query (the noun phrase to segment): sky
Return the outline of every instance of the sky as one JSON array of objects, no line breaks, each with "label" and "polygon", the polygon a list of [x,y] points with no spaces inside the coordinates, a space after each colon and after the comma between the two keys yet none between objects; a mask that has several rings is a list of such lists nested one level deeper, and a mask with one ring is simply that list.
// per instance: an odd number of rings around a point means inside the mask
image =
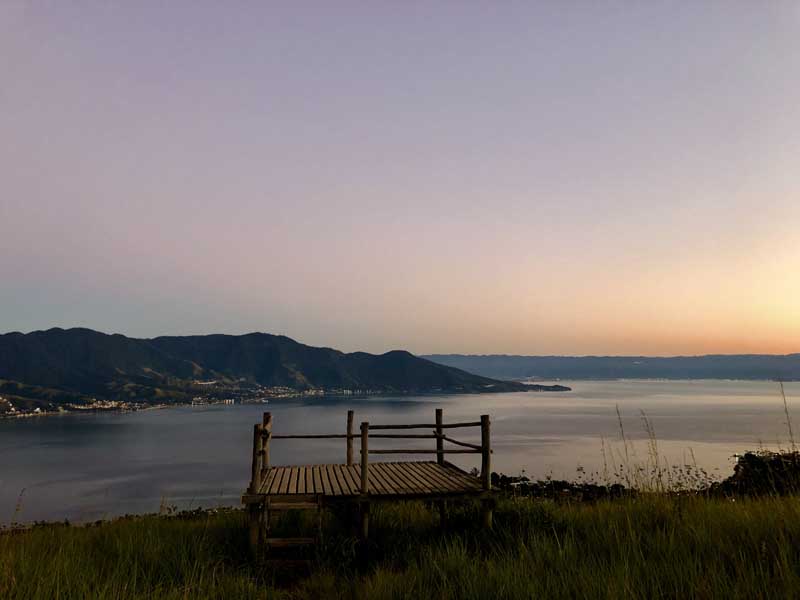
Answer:
[{"label": "sky", "polygon": [[375,352],[404,348],[416,353],[613,354],[800,353],[800,9],[796,2],[752,2],[40,2],[0,2],[0,332],[79,326],[140,337],[173,334],[272,332],[312,344]]}]

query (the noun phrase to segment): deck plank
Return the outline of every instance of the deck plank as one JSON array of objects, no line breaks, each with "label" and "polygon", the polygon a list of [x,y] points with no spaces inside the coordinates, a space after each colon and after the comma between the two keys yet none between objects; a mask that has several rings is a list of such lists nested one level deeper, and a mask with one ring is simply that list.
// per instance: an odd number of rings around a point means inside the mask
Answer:
[{"label": "deck plank", "polygon": [[356,479],[353,475],[353,470],[351,466],[343,465],[342,472],[348,483],[348,486],[351,491],[351,495],[356,495],[360,494],[360,478]]},{"label": "deck plank", "polygon": [[325,471],[328,478],[330,489],[330,495],[339,495],[341,491],[338,491],[338,483],[332,469],[331,465],[325,465]]},{"label": "deck plank", "polygon": [[325,465],[320,465],[319,467],[321,482],[322,482],[323,492],[324,495],[332,495],[333,493],[332,488]]},{"label": "deck plank", "polygon": [[[481,481],[476,477],[449,465],[440,465],[431,461],[395,462],[390,461],[370,463],[369,493],[376,497],[413,495],[418,496],[462,493],[467,494],[480,493],[482,489]],[[313,495],[354,497],[361,494],[360,465],[329,464],[325,465],[283,466],[271,467],[259,491],[263,495],[271,496],[292,495]]]},{"label": "deck plank", "polygon": [[409,486],[417,492],[415,493],[435,493],[437,490],[428,479],[419,472],[409,463],[398,463],[394,466],[400,472],[400,476],[410,482]]},{"label": "deck plank", "polygon": [[410,473],[414,474],[427,489],[425,490],[433,493],[441,493],[447,491],[446,487],[442,485],[442,483],[428,473],[422,466],[423,463],[413,462],[415,463],[407,463],[404,465]]},{"label": "deck plank", "polygon": [[417,463],[415,466],[418,470],[422,472],[424,477],[434,485],[441,491],[449,492],[453,488],[450,482],[438,472],[437,468],[429,463]]},{"label": "deck plank", "polygon": [[278,490],[278,494],[288,494],[289,481],[290,473],[290,467],[283,467],[282,470],[283,470],[279,488]]},{"label": "deck plank", "polygon": [[336,465],[324,465],[329,478],[331,485],[331,494],[335,496],[343,495],[334,471]]},{"label": "deck plank", "polygon": [[418,480],[403,470],[398,463],[392,462],[387,464],[387,468],[391,474],[396,487],[400,488],[402,494],[413,494],[423,491],[423,487]]},{"label": "deck plank", "polygon": [[393,462],[391,468],[396,472],[397,480],[404,483],[408,494],[422,494],[433,493],[426,482],[418,477],[416,473],[409,469],[405,464],[398,462]]},{"label": "deck plank", "polygon": [[388,480],[386,470],[383,463],[376,463],[370,466],[370,480],[372,481],[374,476],[376,483],[377,493],[390,494],[395,493]]},{"label": "deck plank", "polygon": [[386,494],[386,490],[384,488],[382,479],[379,475],[379,468],[376,463],[374,464],[370,464],[369,467],[368,479],[371,493],[380,494]]},{"label": "deck plank", "polygon": [[440,465],[433,463],[426,463],[421,465],[422,469],[428,473],[433,478],[445,487],[446,491],[458,491],[464,487],[462,483],[450,478],[448,475]]},{"label": "deck plank", "polygon": [[345,474],[346,465],[336,465],[336,471],[337,479],[339,483],[343,495],[352,495],[356,492],[351,489],[349,481]]},{"label": "deck plank", "polygon": [[393,468],[399,473],[399,477],[406,482],[410,493],[414,493],[418,494],[423,493],[432,493],[434,490],[430,488],[429,483],[420,477],[407,463],[397,462],[393,464]]},{"label": "deck plank", "polygon": [[289,480],[290,468],[286,467],[283,467],[282,470],[281,480],[280,484],[279,493],[284,494],[288,492],[288,484]]},{"label": "deck plank", "polygon": [[440,472],[440,466],[435,463],[418,463],[417,468],[423,472],[428,478],[432,482],[445,492],[459,491],[457,489],[449,479]]},{"label": "deck plank", "polygon": [[312,474],[314,493],[317,494],[323,494],[322,484],[320,476],[320,471],[319,473],[320,468],[317,464],[312,467]]},{"label": "deck plank", "polygon": [[276,472],[275,474],[275,478],[272,483],[272,487],[269,488],[269,494],[279,494],[281,490],[281,486],[283,483],[283,474],[286,469],[282,467],[275,467]]},{"label": "deck plank", "polygon": [[266,493],[275,477],[276,473],[276,469],[272,468],[269,469],[266,477],[263,482],[258,491],[261,493]]},{"label": "deck plank", "polygon": [[460,485],[466,488],[470,489],[470,488],[478,490],[482,489],[481,481],[477,477],[461,472],[461,471],[445,465],[442,469],[455,481],[459,482]]},{"label": "deck plank", "polygon": [[387,463],[380,463],[381,465],[380,473],[386,492],[390,494],[400,494],[405,493],[405,486],[401,485],[402,484],[395,479],[393,471]]},{"label": "deck plank", "polygon": [[361,491],[361,480],[360,465],[353,465],[348,467],[348,471],[351,478],[354,482],[356,486],[356,490],[359,495]]},{"label": "deck plank", "polygon": [[314,494],[313,470],[313,466],[306,466],[306,494]]},{"label": "deck plank", "polygon": [[349,480],[355,495],[359,495],[361,493],[360,482],[360,465],[353,465],[349,466],[345,465],[344,469],[345,473]]},{"label": "deck plank", "polygon": [[449,477],[458,482],[463,486],[470,488],[482,489],[481,481],[476,477],[463,472],[455,467],[446,464],[442,468],[443,471],[448,474]]},{"label": "deck plank", "polygon": [[344,465],[334,465],[334,473],[337,479],[342,495],[352,495],[350,488],[349,483],[344,475],[343,471]]}]

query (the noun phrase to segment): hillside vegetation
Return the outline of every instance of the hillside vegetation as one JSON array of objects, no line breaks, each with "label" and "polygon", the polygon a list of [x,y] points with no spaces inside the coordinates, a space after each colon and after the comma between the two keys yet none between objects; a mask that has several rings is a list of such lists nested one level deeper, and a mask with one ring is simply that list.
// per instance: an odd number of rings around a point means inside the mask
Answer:
[{"label": "hillside vegetation", "polygon": [[736,499],[651,494],[593,503],[560,503],[522,498],[502,500],[495,513],[495,528],[490,533],[479,528],[477,506],[452,507],[446,531],[439,529],[437,511],[421,503],[397,504],[375,510],[367,564],[357,559],[356,544],[335,518],[327,519],[324,541],[313,556],[310,571],[271,567],[249,557],[244,514],[237,512],[179,518],[148,517],[83,528],[49,526],[14,535],[0,535],[0,597],[9,599],[118,598],[495,598],[792,598],[800,591],[800,500],[793,496]]},{"label": "hillside vegetation", "polygon": [[393,351],[378,355],[360,352],[345,353],[332,349],[307,346],[287,337],[258,333],[238,336],[216,335],[136,339],[117,334],[109,335],[87,329],[53,329],[26,334],[14,333],[0,335],[0,396],[42,401],[46,407],[71,402],[84,403],[95,399],[157,401],[186,401],[199,391],[192,385],[199,380],[216,380],[228,386],[283,387],[297,390],[324,389],[401,393],[515,391],[528,389],[520,384],[493,380],[418,358],[405,351]]}]

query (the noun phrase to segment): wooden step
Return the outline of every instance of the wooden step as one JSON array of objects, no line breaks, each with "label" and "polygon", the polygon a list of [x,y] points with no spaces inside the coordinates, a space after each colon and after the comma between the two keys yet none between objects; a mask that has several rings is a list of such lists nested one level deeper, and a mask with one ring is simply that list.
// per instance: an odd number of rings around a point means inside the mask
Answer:
[{"label": "wooden step", "polygon": [[316,510],[320,507],[317,503],[311,502],[269,502],[269,510],[273,511],[300,510]]},{"label": "wooden step", "polygon": [[266,538],[266,544],[271,548],[279,548],[312,545],[316,543],[315,538],[307,537],[295,537],[293,538]]}]

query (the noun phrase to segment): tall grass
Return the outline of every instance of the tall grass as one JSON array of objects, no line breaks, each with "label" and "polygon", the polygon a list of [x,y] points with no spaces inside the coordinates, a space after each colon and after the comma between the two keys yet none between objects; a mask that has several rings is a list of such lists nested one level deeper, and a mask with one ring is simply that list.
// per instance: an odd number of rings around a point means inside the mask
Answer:
[{"label": "tall grass", "polygon": [[641,458],[636,450],[636,446],[627,434],[620,409],[616,406],[619,440],[616,444],[601,438],[601,453],[602,469],[588,474],[580,467],[576,483],[597,484],[607,486],[622,484],[629,490],[664,493],[668,492],[697,491],[707,489],[718,480],[705,469],[698,465],[693,452],[690,448],[688,458],[684,456],[683,464],[672,464],[660,451],[654,422],[644,411],[640,411],[640,419],[645,437],[645,455]]},{"label": "tall grass", "polygon": [[329,519],[310,575],[293,578],[249,558],[244,516],[236,513],[182,519],[155,517],[109,523],[93,528],[45,527],[18,534],[0,536],[0,598],[12,598],[496,598],[556,597],[561,598],[723,598],[796,597],[800,590],[800,500],[794,497],[731,500],[652,493],[622,500],[563,504],[525,499],[502,499],[495,513],[495,528],[490,533],[479,528],[478,507],[470,504],[452,505],[447,531],[439,529],[437,511],[421,502],[383,506],[374,511],[367,568],[359,565],[351,538],[338,519]]},{"label": "tall grass", "polygon": [[[468,502],[452,504],[444,531],[436,507],[419,502],[378,505],[373,509],[365,568],[344,512],[324,514],[320,544],[313,553],[310,573],[290,573],[250,557],[245,513],[238,511],[182,516],[165,509],[165,515],[121,520],[85,528],[51,525],[20,532],[0,534],[0,599],[125,598],[409,598],[474,599],[483,598],[800,598],[800,462],[785,394],[781,388],[791,447],[788,453],[748,453],[739,460],[734,476],[716,488],[696,462],[670,467],[660,454],[654,425],[643,412],[640,417],[647,436],[647,458],[639,462],[623,426],[622,415],[617,408],[622,450],[602,442],[604,483],[621,482],[637,493],[587,502],[542,500],[524,496],[501,498],[495,512],[493,531],[480,529],[479,505]],[[276,525],[275,535],[298,535],[319,525],[295,513],[288,515]]]},{"label": "tall grass", "polygon": [[784,413],[786,418],[786,422],[785,424],[787,428],[790,444],[790,450],[793,454],[797,452],[797,447],[794,435],[793,427],[783,381],[779,381],[780,393],[782,398]]},{"label": "tall grass", "polygon": [[259,589],[259,581],[247,569],[247,540],[241,512],[188,520],[154,517],[116,521],[86,528],[53,525],[38,527],[26,532],[0,535],[0,598],[96,598],[179,597],[250,596]]}]

